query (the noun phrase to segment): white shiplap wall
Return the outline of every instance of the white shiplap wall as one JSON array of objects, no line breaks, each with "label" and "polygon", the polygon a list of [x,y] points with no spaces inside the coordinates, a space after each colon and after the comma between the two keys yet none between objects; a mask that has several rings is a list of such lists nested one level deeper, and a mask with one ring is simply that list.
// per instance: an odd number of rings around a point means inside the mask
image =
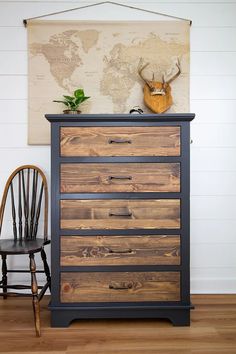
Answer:
[{"label": "white shiplap wall", "polygon": [[[135,0],[122,3],[192,19],[191,37],[191,112],[196,112],[196,118],[192,125],[191,134],[193,141],[191,148],[191,283],[192,293],[236,293],[236,130],[236,1],[217,1],[185,0],[153,1]],[[21,21],[26,18],[88,4],[84,1],[27,1],[17,0],[15,1],[0,1],[0,193],[1,195],[7,177],[15,167],[24,163],[38,164],[50,179],[50,150],[48,146],[27,146],[27,48],[26,31]],[[156,16],[108,4],[59,16],[57,18],[112,20],[155,20]],[[11,257],[10,264],[14,264],[17,260]]]}]

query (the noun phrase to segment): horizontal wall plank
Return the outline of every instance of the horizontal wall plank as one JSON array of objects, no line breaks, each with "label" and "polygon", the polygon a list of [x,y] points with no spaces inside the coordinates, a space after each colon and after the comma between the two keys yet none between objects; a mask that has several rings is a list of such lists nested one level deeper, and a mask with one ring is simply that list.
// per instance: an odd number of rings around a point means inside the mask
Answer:
[{"label": "horizontal wall plank", "polygon": [[28,113],[27,109],[28,104],[27,100],[8,100],[0,99],[0,112],[2,112],[0,116],[0,124],[4,123],[5,124],[15,124],[13,123],[22,124],[26,124],[27,122]]},{"label": "horizontal wall plank", "polygon": [[0,76],[0,90],[1,94],[0,98],[3,99],[27,99],[27,77],[25,76]]},{"label": "horizontal wall plank", "polygon": [[191,269],[191,278],[200,278],[202,279],[213,278],[217,272],[218,276],[219,274],[219,278],[223,278],[221,277],[228,278],[236,278],[236,268],[231,266],[223,267],[225,266],[220,266],[216,265],[218,266],[208,267],[202,267],[198,266],[196,267],[192,266]]},{"label": "horizontal wall plank", "polygon": [[27,73],[27,51],[14,51],[16,52],[8,51],[1,51],[0,58],[0,75],[16,75],[26,75]]},{"label": "horizontal wall plank", "polygon": [[[190,89],[191,96],[190,94],[191,99],[215,99],[213,100],[220,99],[236,99],[236,76],[223,76],[225,75],[219,76],[210,76],[204,75],[202,76],[191,76]],[[174,86],[174,83],[171,85]]]},{"label": "horizontal wall plank", "polygon": [[206,219],[191,219],[190,227],[191,233],[191,244],[202,243],[202,244],[207,243],[212,244],[216,243],[220,246],[221,243],[228,244],[228,247],[231,247],[232,243],[236,242],[235,234],[236,226],[236,220],[233,219],[229,220],[224,220],[220,218],[216,220]]},{"label": "horizontal wall plank", "polygon": [[230,278],[228,279],[224,277],[221,278],[217,277],[218,278],[215,277],[211,278],[203,279],[199,278],[195,278],[191,279],[190,286],[191,295],[192,294],[235,294],[236,292],[236,277]]},{"label": "horizontal wall plank", "polygon": [[0,147],[23,147],[27,146],[27,125],[25,124],[10,125],[6,124],[1,124],[0,137]]},{"label": "horizontal wall plank", "polygon": [[236,171],[236,148],[228,147],[224,148],[220,147],[195,147],[195,140],[191,147],[191,170],[194,171]]},{"label": "horizontal wall plank", "polygon": [[236,123],[235,117],[236,107],[236,100],[223,100],[219,99],[214,101],[212,100],[199,99],[195,100],[190,100],[190,111],[196,113],[195,119],[190,123],[192,128],[195,124],[202,123],[209,123],[213,124],[218,123]]},{"label": "horizontal wall plank", "polygon": [[0,51],[11,50],[27,50],[27,33],[26,29],[25,29],[22,24],[22,27],[0,27],[0,40],[1,46]]},{"label": "horizontal wall plank", "polygon": [[212,221],[219,219],[236,219],[236,207],[235,209],[236,201],[236,196],[191,196],[191,218],[196,219],[212,219]]},{"label": "horizontal wall plank", "polygon": [[[4,173],[8,174],[15,169],[15,168],[24,164],[36,164],[44,170],[49,171],[50,157],[50,146],[29,146],[20,149],[18,148],[13,148],[9,149],[8,147],[0,148],[0,161],[5,161],[1,165],[0,173]],[[1,128],[0,133],[3,132]],[[1,142],[1,137],[0,140]]]},{"label": "horizontal wall plank", "polygon": [[[192,52],[191,55],[190,66],[190,70],[191,76],[198,75],[207,75],[208,80],[211,81],[210,75],[222,76],[225,75],[236,75],[236,64],[235,66],[236,58],[236,52]],[[236,14],[236,9],[235,12]]]},{"label": "horizontal wall plank", "polygon": [[194,51],[236,51],[236,41],[234,40],[236,33],[236,27],[223,27],[225,28],[215,27],[207,28],[205,27],[200,28],[192,28],[191,33],[191,50]]},{"label": "horizontal wall plank", "polygon": [[236,171],[234,172],[219,171],[203,172],[205,171],[197,172],[196,171],[191,173],[191,194],[194,195],[236,195]]},{"label": "horizontal wall plank", "polygon": [[236,125],[232,123],[233,124],[218,124],[203,124],[195,125],[191,127],[191,138],[193,139],[193,143],[195,147],[236,147],[236,141],[235,137],[236,131]]},{"label": "horizontal wall plank", "polygon": [[[191,266],[194,267],[200,266],[201,268],[214,267],[236,267],[235,248],[226,244],[220,244],[220,246],[217,244],[191,244]],[[210,258],[209,255],[213,255]],[[236,242],[235,245],[236,247]]]}]

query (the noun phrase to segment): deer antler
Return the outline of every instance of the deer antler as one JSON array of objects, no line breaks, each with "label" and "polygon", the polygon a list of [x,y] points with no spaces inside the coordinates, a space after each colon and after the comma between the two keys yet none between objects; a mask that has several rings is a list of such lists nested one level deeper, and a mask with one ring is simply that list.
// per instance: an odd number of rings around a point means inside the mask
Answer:
[{"label": "deer antler", "polygon": [[173,81],[180,75],[181,71],[179,58],[177,58],[177,62],[175,64],[178,70],[169,80],[165,81],[164,75],[162,76],[162,80],[164,84],[169,84]]},{"label": "deer antler", "polygon": [[145,82],[148,87],[150,91],[151,95],[165,95],[165,91],[161,88],[159,88],[155,87],[154,74],[153,72],[153,75],[152,80],[146,80],[142,73],[145,68],[150,64],[149,62],[143,65],[142,66],[143,60],[141,57],[139,63],[138,68],[139,66],[138,72],[143,81]]},{"label": "deer antler", "polygon": [[151,92],[155,89],[154,88],[147,79],[144,78],[143,73],[142,73],[145,68],[149,65],[151,64],[149,62],[143,65],[143,60],[141,57],[138,65],[139,70],[138,68],[138,73],[139,75],[145,83],[146,83],[149,88]]}]

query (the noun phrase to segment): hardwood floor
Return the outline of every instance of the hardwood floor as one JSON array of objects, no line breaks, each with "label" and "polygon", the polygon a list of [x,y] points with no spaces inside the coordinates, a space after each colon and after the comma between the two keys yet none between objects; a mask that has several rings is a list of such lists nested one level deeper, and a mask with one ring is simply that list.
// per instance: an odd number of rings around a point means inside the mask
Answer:
[{"label": "hardwood floor", "polygon": [[163,320],[96,320],[76,321],[67,328],[50,328],[50,313],[47,308],[49,297],[45,297],[41,303],[42,338],[35,337],[31,304],[31,298],[10,298],[6,300],[0,299],[0,352],[6,354],[14,353],[51,354],[111,354],[181,354],[236,354],[236,295],[192,295],[192,301],[195,306],[191,316],[192,320],[191,327],[173,327],[170,322]]}]

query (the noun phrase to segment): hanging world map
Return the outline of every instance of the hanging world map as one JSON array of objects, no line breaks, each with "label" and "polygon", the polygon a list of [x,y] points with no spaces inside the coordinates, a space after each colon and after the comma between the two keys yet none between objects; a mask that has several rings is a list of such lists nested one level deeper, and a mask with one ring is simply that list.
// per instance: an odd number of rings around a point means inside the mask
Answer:
[{"label": "hanging world map", "polygon": [[51,101],[62,99],[62,95],[71,95],[75,89],[82,88],[90,98],[79,107],[84,114],[119,113],[128,113],[134,106],[138,106],[146,113],[150,113],[149,109],[143,104],[143,90],[144,82],[137,73],[141,63],[150,63],[142,73],[147,80],[161,81],[163,74],[170,74],[178,59],[181,67],[181,75],[171,83],[172,90],[173,104],[169,111],[175,113],[189,112],[189,24],[183,21],[120,22],[62,21],[39,21],[33,20],[28,22],[29,103],[28,122],[29,120],[28,139],[29,144],[50,144],[50,125],[43,116],[47,113],[61,114],[66,107]]}]

